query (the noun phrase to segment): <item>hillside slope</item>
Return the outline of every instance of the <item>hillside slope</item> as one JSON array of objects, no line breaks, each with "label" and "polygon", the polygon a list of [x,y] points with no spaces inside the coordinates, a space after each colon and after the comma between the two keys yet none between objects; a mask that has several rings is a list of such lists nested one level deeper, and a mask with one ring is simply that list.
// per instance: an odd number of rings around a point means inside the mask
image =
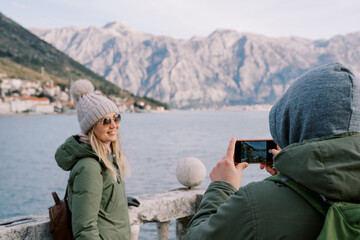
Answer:
[{"label": "hillside slope", "polygon": [[69,57],[49,44],[27,30],[7,17],[0,13],[0,71],[11,77],[45,81],[51,79],[56,83],[63,86],[67,84],[69,78],[75,80],[85,78],[92,81],[96,89],[100,90],[105,94],[109,95],[111,94],[125,98],[132,99],[143,100],[146,102],[151,102],[151,105],[162,105],[162,103],[149,99],[148,100],[135,96],[131,93],[107,81],[102,77],[92,71]]}]

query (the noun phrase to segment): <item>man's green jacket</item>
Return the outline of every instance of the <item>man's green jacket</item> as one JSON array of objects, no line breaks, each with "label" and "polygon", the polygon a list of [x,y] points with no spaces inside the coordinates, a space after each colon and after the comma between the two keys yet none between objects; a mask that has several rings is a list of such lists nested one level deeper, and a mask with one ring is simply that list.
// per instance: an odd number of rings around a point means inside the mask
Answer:
[{"label": "man's green jacket", "polygon": [[[324,217],[298,194],[283,184],[270,181],[263,181],[251,183],[241,188],[237,191],[232,185],[224,182],[217,181],[210,184],[204,196],[198,211],[191,221],[185,239],[202,240],[216,239],[220,240],[241,239],[267,239],[271,240],[282,239],[316,239],[324,222]],[[348,132],[341,134],[292,144],[284,148],[274,159],[275,168],[286,176],[329,199],[356,202],[360,202],[360,134]]]}]

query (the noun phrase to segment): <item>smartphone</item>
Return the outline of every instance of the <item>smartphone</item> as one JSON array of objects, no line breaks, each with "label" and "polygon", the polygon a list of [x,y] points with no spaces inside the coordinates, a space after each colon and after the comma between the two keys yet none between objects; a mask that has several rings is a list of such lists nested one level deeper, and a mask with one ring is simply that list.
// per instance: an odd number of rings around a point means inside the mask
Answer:
[{"label": "smartphone", "polygon": [[271,153],[271,149],[276,149],[277,145],[275,143],[272,139],[264,139],[260,140],[237,140],[235,147],[234,160],[235,164],[243,162],[254,163],[269,163],[273,162],[273,154]]}]

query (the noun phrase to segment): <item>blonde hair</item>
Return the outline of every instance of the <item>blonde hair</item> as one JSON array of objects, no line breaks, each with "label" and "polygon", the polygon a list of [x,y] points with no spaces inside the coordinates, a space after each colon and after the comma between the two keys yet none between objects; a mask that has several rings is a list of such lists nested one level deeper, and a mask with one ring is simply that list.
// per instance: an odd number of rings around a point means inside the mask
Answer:
[{"label": "blonde hair", "polygon": [[94,131],[94,125],[90,130],[88,134],[89,140],[92,148],[99,157],[104,164],[107,169],[111,174],[114,178],[115,180],[117,179],[117,175],[120,175],[121,179],[123,179],[127,176],[129,175],[130,171],[125,160],[124,155],[121,148],[120,143],[119,135],[118,134],[117,140],[113,141],[110,146],[111,146],[112,154],[114,154],[115,155],[114,162],[117,166],[119,170],[119,172],[110,161],[107,156],[106,146],[103,143],[95,134]]}]

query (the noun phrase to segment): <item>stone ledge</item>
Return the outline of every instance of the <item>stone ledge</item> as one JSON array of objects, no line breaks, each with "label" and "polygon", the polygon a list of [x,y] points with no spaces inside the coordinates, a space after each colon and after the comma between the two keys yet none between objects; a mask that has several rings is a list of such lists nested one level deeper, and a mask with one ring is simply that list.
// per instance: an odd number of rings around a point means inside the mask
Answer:
[{"label": "stone ledge", "polygon": [[[140,207],[129,207],[130,224],[136,232],[140,228],[132,226],[139,226],[148,222],[166,222],[194,215],[204,193],[206,189],[201,189],[195,188],[191,189],[186,188],[176,189],[168,192],[137,196],[140,203]],[[0,223],[0,240],[7,240],[11,239],[16,240],[43,240],[52,239],[49,227],[49,217],[48,213],[37,215],[32,215],[1,220]],[[132,235],[137,237],[137,232]]]},{"label": "stone ledge", "polygon": [[203,195],[206,189],[192,189],[184,188],[182,189],[177,189],[169,192],[146,195],[141,196],[137,197],[141,204],[139,207],[129,207],[130,223],[131,225],[136,224],[142,224],[148,222],[165,222],[185,217],[194,215],[196,209],[197,195]]}]

